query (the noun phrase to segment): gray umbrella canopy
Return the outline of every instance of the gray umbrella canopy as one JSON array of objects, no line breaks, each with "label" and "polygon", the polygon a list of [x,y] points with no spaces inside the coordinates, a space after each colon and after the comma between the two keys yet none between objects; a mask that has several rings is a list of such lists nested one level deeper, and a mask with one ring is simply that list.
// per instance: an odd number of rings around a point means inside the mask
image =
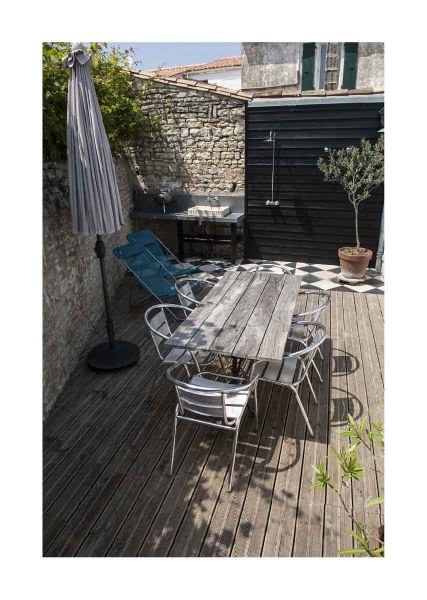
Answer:
[{"label": "gray umbrella canopy", "polygon": [[100,266],[105,307],[108,341],[95,346],[88,354],[88,363],[92,368],[107,370],[120,369],[137,363],[139,359],[139,347],[131,342],[116,340],[109,299],[104,261],[107,252],[101,235],[116,232],[123,224],[123,219],[118,188],[113,161],[98,102],[91,74],[91,56],[83,50],[81,43],[73,45],[72,50],[62,61],[63,67],[70,70],[68,97],[67,126],[67,141],[72,227],[73,233],[89,235],[96,234],[97,238],[94,250],[100,262]]},{"label": "gray umbrella canopy", "polygon": [[114,165],[91,73],[92,58],[90,54],[84,51],[81,43],[73,44],[72,50],[62,61],[63,67],[70,70],[68,97],[67,122],[67,141],[72,229],[73,233],[89,235],[115,233],[123,224],[123,217]]}]

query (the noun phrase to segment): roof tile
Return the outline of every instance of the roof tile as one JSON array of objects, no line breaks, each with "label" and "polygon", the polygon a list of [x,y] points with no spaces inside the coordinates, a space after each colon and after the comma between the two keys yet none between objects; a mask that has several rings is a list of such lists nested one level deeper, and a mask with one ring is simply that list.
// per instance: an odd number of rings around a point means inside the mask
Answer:
[{"label": "roof tile", "polygon": [[364,88],[352,89],[348,90],[349,95],[357,95],[368,94],[372,94],[374,91],[372,87],[366,87]]},{"label": "roof tile", "polygon": [[303,90],[305,91],[301,91],[301,96],[324,96],[325,94],[325,90]]},{"label": "roof tile", "polygon": [[329,96],[339,96],[348,95],[348,89],[343,88],[345,89],[333,90],[326,90],[326,95]]}]

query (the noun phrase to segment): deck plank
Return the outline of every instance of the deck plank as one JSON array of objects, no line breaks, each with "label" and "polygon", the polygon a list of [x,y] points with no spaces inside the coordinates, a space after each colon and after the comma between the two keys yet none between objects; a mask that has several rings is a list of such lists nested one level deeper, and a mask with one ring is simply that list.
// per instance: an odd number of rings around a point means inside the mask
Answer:
[{"label": "deck plank", "polygon": [[[156,452],[159,445],[167,442],[170,429],[165,427],[171,418],[167,409],[171,401],[171,390],[168,395],[160,385],[157,400],[136,420],[131,418],[125,421],[107,444],[94,453],[84,466],[84,472],[72,480],[44,516],[45,546],[51,555],[60,550],[61,555],[71,555],[74,543],[78,541],[90,519],[94,519],[103,506],[102,502],[108,499],[108,493],[112,493],[125,475],[127,468],[144,448],[149,460],[149,452]],[[150,432],[156,432],[154,436],[150,436]]]},{"label": "deck plank", "polygon": [[132,402],[136,394],[156,373],[155,369],[157,361],[153,350],[149,348],[137,367],[128,370],[122,377],[112,379],[108,388],[102,396],[103,402],[92,401],[92,405],[85,413],[84,418],[80,418],[63,433],[57,436],[59,444],[57,448],[51,448],[45,455],[43,472],[44,480],[47,481],[57,469],[61,466],[61,478],[65,477],[65,471],[62,464],[68,460],[75,462],[85,442],[93,443],[94,430],[100,435],[98,424],[101,423],[106,426],[105,418],[111,422],[126,402]]},{"label": "deck plank", "polygon": [[[344,328],[345,326],[344,336],[346,353],[353,359],[353,368],[347,370],[347,377],[349,404],[349,409],[354,419],[358,422],[365,416],[369,427],[370,421],[368,400],[366,390],[366,385],[363,368],[363,358],[357,328],[353,328],[357,318],[353,295],[343,294],[343,305],[345,317]],[[364,475],[359,481],[353,480],[352,485],[352,502],[354,510],[364,511],[367,499],[374,498],[379,495],[375,470],[375,464],[371,451],[362,444],[358,445],[357,452],[358,459],[364,466]]]},{"label": "deck plank", "polygon": [[[262,552],[262,556],[291,556],[292,552],[301,478],[306,429],[306,425],[295,399],[288,390],[286,393],[287,401],[289,406],[286,419],[280,457],[277,470],[272,499]],[[303,389],[301,395],[302,402],[306,405],[307,390]]]},{"label": "deck plank", "polygon": [[[60,435],[67,435],[67,431],[79,421],[87,420],[86,411],[95,405],[99,400],[103,398],[113,379],[119,381],[128,374],[124,370],[113,373],[94,371],[87,366],[86,352],[96,343],[105,339],[105,326],[101,335],[96,334],[87,345],[83,351],[82,356],[74,372],[67,383],[53,410],[45,424],[43,446],[45,455],[50,452],[61,448]],[[146,338],[146,334],[141,327],[135,328],[135,320],[142,320],[143,312],[148,304],[134,308],[126,307],[131,316],[130,318],[128,313],[125,323],[119,320],[119,325],[116,329],[118,336],[129,340],[141,346]]]},{"label": "deck plank", "polygon": [[381,370],[384,380],[384,338],[382,314],[380,306],[377,299],[380,295],[367,294],[365,298],[367,304],[367,308],[366,312],[369,316],[371,326],[376,349],[377,351],[377,355]]},{"label": "deck plank", "polygon": [[[151,466],[141,455],[135,462],[103,511],[100,517],[79,548],[76,556],[136,556],[138,551],[163,499],[173,483],[173,479],[169,476],[170,442],[158,457],[153,456]],[[198,430],[185,424],[181,429],[176,445],[175,466],[178,470],[182,462],[188,459],[188,451],[193,445],[199,443]],[[150,466],[155,468],[150,471]]]},{"label": "deck plank", "polygon": [[[375,423],[383,419],[384,388],[380,365],[374,339],[374,334],[369,316],[366,312],[366,302],[356,296],[354,297],[357,319],[357,324],[361,351],[362,363],[365,381],[369,415],[369,419],[371,424]],[[384,492],[384,463],[383,452],[379,447],[374,447],[374,451],[376,464],[377,482],[379,493],[382,496]],[[382,336],[382,322],[377,324],[376,334]],[[379,505],[380,514],[382,514],[383,510],[381,505]]]},{"label": "deck plank", "polygon": [[209,528],[200,549],[199,556],[229,556],[239,521],[242,508],[252,473],[255,458],[258,448],[261,434],[268,411],[272,389],[269,384],[260,384],[259,419],[260,426],[258,432],[254,431],[253,426],[243,428],[239,437],[240,441],[238,445],[234,475],[234,483],[232,491],[228,493],[227,486],[223,486],[220,493],[211,519]]},{"label": "deck plank", "polygon": [[[124,423],[137,419],[141,414],[149,409],[152,398],[145,396],[143,388],[146,383],[156,375],[156,370],[150,371],[153,366],[152,362],[148,361],[142,364],[142,369],[139,373],[140,377],[136,376],[129,385],[113,396],[113,404],[105,414],[94,421],[90,421],[84,435],[69,449],[68,453],[51,473],[44,483],[44,513],[51,506],[61,492],[75,476],[82,476],[84,466],[94,455],[101,448],[109,445],[116,428]],[[153,390],[154,396],[157,390],[155,385]]]},{"label": "deck plank", "polygon": [[[333,301],[331,305],[331,332],[332,354],[329,422],[328,445],[328,458],[326,464],[331,477],[332,484],[336,487],[341,487],[340,467],[332,452],[333,447],[339,453],[341,448],[348,447],[348,438],[340,436],[339,432],[346,427],[349,408],[347,378],[348,363],[353,364],[345,351],[343,297],[347,292],[335,292],[333,296]],[[342,496],[347,506],[352,509],[351,485],[345,485],[342,489]],[[332,490],[327,489],[326,500],[327,505],[340,506],[340,502]]]},{"label": "deck plank", "polygon": [[268,414],[263,430],[250,481],[243,505],[231,555],[236,556],[255,557],[261,555],[274,487],[278,463],[280,456],[283,437],[283,432],[288,405],[285,399],[285,391],[275,387],[272,392]]},{"label": "deck plank", "polygon": [[[306,502],[317,504],[325,504],[326,491],[312,487],[314,476],[313,465],[317,466],[321,461],[325,462],[328,451],[329,396],[331,352],[331,342],[328,336],[322,347],[323,360],[317,355],[315,359],[323,379],[323,383],[320,382],[313,368],[310,372],[310,376],[318,401],[317,405],[310,394],[308,415],[314,434],[312,438],[307,430],[304,450],[302,474],[299,499]],[[328,306],[322,313],[320,320],[327,328],[328,333],[330,329],[330,307]],[[309,310],[315,307],[314,299],[309,297],[306,309]],[[308,385],[304,382],[304,386]]]},{"label": "deck plank", "polygon": [[187,510],[192,510],[191,503],[194,491],[198,483],[215,441],[219,432],[207,427],[202,429],[202,439],[196,444],[192,444],[189,452],[193,458],[187,469],[179,469],[172,485],[154,521],[146,538],[139,551],[137,556],[167,556],[174,540],[177,531]]}]

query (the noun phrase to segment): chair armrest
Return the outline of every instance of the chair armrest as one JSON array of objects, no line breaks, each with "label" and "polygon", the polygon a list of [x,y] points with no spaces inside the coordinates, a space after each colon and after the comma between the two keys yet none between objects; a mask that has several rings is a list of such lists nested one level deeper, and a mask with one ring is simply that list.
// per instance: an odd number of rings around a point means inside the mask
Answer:
[{"label": "chair armrest", "polygon": [[213,375],[213,376],[228,380],[241,381],[239,382],[245,381],[245,378],[228,375],[221,373],[207,371],[203,371],[197,374],[200,375]]}]

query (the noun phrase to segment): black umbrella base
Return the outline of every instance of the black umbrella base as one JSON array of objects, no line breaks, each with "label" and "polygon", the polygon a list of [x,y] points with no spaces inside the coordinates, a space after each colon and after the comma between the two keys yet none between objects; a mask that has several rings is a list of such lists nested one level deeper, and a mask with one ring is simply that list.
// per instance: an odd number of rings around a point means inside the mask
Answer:
[{"label": "black umbrella base", "polygon": [[135,364],[139,361],[140,351],[138,346],[132,343],[118,340],[112,345],[108,342],[102,343],[96,346],[88,353],[87,360],[89,366],[94,369],[105,370],[112,370],[124,368]]}]

